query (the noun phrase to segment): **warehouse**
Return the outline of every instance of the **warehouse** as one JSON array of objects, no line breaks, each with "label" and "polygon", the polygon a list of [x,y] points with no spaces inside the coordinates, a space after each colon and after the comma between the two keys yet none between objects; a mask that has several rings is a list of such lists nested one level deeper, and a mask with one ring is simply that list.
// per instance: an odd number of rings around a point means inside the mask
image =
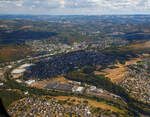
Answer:
[{"label": "warehouse", "polygon": [[13,70],[12,70],[11,74],[13,78],[18,78],[24,74],[24,72],[30,68],[30,66],[34,65],[32,64],[24,64],[19,67]]}]

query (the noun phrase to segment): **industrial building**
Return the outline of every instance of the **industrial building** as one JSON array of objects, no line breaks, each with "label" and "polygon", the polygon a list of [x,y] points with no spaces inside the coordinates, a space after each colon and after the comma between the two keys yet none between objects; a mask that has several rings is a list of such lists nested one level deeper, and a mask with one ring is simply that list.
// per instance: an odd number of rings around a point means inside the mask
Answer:
[{"label": "industrial building", "polygon": [[24,64],[19,67],[13,70],[12,69],[11,76],[14,78],[18,78],[23,75],[23,74],[26,70],[30,68],[30,66],[34,65],[32,64]]}]

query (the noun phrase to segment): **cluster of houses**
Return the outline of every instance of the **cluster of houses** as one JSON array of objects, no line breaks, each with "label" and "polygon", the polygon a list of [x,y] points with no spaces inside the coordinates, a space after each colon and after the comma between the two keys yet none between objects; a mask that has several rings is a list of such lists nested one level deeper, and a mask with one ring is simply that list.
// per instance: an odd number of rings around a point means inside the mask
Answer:
[{"label": "cluster of houses", "polygon": [[129,72],[125,77],[123,81],[119,84],[122,86],[128,91],[131,95],[132,96],[138,100],[148,103],[150,103],[150,77],[149,73],[150,74],[149,70],[150,66],[150,59],[143,59],[143,61],[136,64],[131,65],[126,68]]},{"label": "cluster of houses", "polygon": [[91,48],[97,49],[97,48],[101,50],[106,48],[109,47],[110,47],[110,45],[114,43],[120,45],[124,45],[128,43],[128,41],[118,38],[117,39],[115,38],[110,37],[106,38],[102,38],[97,41],[89,41],[75,42],[71,44],[70,44],[51,42],[52,41],[48,39],[46,40],[40,40],[26,41],[26,44],[30,46],[33,50],[33,51],[44,52],[49,52],[53,54],[68,52],[70,52],[80,50],[85,50]]},{"label": "cluster of houses", "polygon": [[74,51],[76,52],[72,52],[64,54],[57,56],[55,56],[48,60],[44,60],[37,63],[36,64],[36,65],[32,67],[31,72],[25,75],[30,78],[41,78],[41,79],[54,77],[59,76],[60,76],[67,73],[71,70],[78,70],[78,67],[82,66],[95,65],[103,65],[112,64],[114,60],[115,60],[117,56],[115,55],[108,55],[101,53],[92,52],[86,51]]},{"label": "cluster of houses", "polygon": [[47,52],[53,55],[61,53],[66,53],[79,50],[83,50],[87,48],[88,48],[88,44],[85,42],[78,43],[76,42],[71,45],[66,44],[62,43],[53,43],[49,40],[36,40],[32,41],[29,41],[28,43],[28,41],[25,43],[31,47],[33,51],[42,52]]},{"label": "cluster of houses", "polygon": [[17,103],[16,104],[9,107],[8,112],[11,116],[28,117],[38,116],[47,117],[68,117],[72,115],[76,116],[89,117],[93,117],[92,113],[90,112],[92,109],[92,107],[85,104],[83,102],[77,105],[65,106],[60,103],[56,100],[47,98],[39,98],[41,97],[35,98],[36,97],[30,98],[29,97],[22,100],[21,100]]}]

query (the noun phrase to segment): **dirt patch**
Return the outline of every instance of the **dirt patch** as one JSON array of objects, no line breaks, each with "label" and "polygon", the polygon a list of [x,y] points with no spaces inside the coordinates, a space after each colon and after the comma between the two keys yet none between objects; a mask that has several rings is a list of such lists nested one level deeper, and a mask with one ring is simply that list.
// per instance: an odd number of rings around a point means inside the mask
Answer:
[{"label": "dirt patch", "polygon": [[29,29],[33,27],[31,25],[27,25],[25,26],[24,26],[20,29]]},{"label": "dirt patch", "polygon": [[150,48],[150,41],[146,41],[148,42],[140,43],[139,42],[128,46],[127,48],[130,49],[134,50],[138,50]]},{"label": "dirt patch", "polygon": [[4,24],[2,25],[0,25],[0,28],[8,28],[8,26]]},{"label": "dirt patch", "polygon": [[17,57],[18,59],[26,56],[32,54],[32,51],[28,48],[24,46],[9,45],[8,46],[4,46],[0,47],[0,62],[3,62],[16,60]]},{"label": "dirt patch", "polygon": [[68,84],[70,81],[63,77],[58,77],[50,79],[49,79],[37,82],[31,85],[32,86],[38,88],[43,88],[44,87],[51,82],[60,82],[62,84]]},{"label": "dirt patch", "polygon": [[141,61],[141,59],[139,58],[134,58],[136,59],[132,59],[128,61],[127,60],[125,64],[121,64],[119,63],[114,65],[118,67],[117,68],[111,69],[112,68],[107,68],[101,71],[102,72],[96,71],[93,73],[96,75],[102,75],[102,74],[109,78],[111,78],[109,79],[113,82],[117,82],[123,79],[124,77],[128,72],[126,69],[126,66],[133,64],[136,64],[137,61]]}]

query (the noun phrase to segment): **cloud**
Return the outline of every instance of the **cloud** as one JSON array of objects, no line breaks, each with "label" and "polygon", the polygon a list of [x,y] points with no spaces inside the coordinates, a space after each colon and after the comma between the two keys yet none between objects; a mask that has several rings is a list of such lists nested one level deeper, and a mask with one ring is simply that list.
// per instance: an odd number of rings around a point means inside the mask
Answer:
[{"label": "cloud", "polygon": [[22,7],[23,5],[23,1],[18,1],[14,4],[18,7]]},{"label": "cloud", "polygon": [[65,8],[65,4],[66,4],[65,0],[60,0],[60,6],[61,8]]},{"label": "cloud", "polygon": [[[0,13],[4,12],[8,13],[8,12],[13,13],[17,13],[19,9],[21,13],[22,10],[22,13],[32,13],[32,11],[34,15],[35,11],[37,13],[41,13],[45,12],[46,14],[50,13],[57,14],[65,14],[69,13],[69,15],[72,11],[72,13],[81,14],[89,14],[87,13],[94,14],[110,14],[128,13],[139,13],[137,12],[144,13],[149,13],[150,11],[150,0],[0,0]],[[7,12],[5,10],[7,7]]]}]

